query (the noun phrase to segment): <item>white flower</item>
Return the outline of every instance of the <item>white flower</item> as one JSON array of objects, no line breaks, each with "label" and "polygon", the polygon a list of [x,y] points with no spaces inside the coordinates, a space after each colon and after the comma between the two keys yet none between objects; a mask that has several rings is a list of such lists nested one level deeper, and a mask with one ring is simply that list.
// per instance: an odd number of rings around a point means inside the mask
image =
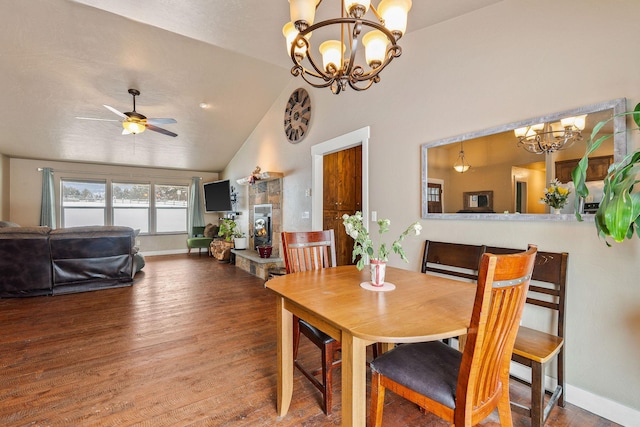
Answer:
[{"label": "white flower", "polygon": [[379,244],[377,250],[374,251],[373,244],[368,232],[364,225],[362,213],[359,211],[352,215],[343,215],[342,218],[346,233],[354,239],[354,248],[352,254],[352,260],[357,261],[356,265],[359,270],[363,270],[366,257],[367,258],[377,259],[386,262],[391,251],[399,255],[403,261],[408,262],[408,260],[401,245],[402,240],[410,233],[419,235],[422,228],[419,222],[412,223],[389,247],[382,241],[382,235],[389,231],[389,226],[392,222],[388,219],[381,219],[377,221],[378,226]]},{"label": "white flower", "polygon": [[421,224],[417,222],[415,224],[414,222],[413,229],[416,236],[420,235],[422,228]]}]

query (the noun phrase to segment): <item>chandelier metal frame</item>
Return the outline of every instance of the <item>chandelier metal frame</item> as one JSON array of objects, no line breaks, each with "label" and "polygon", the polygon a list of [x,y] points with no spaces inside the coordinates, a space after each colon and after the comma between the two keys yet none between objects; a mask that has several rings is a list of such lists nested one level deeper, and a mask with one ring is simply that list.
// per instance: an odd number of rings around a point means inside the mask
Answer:
[{"label": "chandelier metal frame", "polygon": [[523,148],[529,152],[536,154],[550,153],[571,147],[574,143],[583,140],[581,130],[570,126],[564,127],[563,131],[553,130],[550,124],[545,124],[544,130],[533,130],[529,131],[532,127],[527,130],[527,135],[518,137],[517,146]]},{"label": "chandelier metal frame", "polygon": [[[380,23],[363,18],[364,10],[359,9],[353,12],[355,17],[345,15],[345,10],[342,6],[341,17],[318,22],[310,26],[304,21],[297,21],[293,24],[299,32],[291,44],[290,55],[294,65],[291,70],[291,74],[296,77],[301,76],[307,83],[316,88],[323,88],[330,87],[334,94],[338,94],[349,86],[357,91],[364,91],[380,81],[380,72],[395,58],[399,57],[402,53],[402,48],[397,42],[403,34],[399,32],[392,32],[384,26],[384,21],[371,4],[371,10]],[[348,46],[349,50],[348,56],[343,54],[339,67],[329,67],[325,71],[322,66],[322,58],[318,61],[313,57],[310,42],[306,36],[319,29],[333,25],[340,25],[340,41],[343,46]],[[380,31],[387,37],[389,42],[383,62],[370,65],[371,69],[367,70],[361,65],[355,63],[357,51],[362,41],[360,37],[365,26]],[[303,65],[305,58],[311,64],[311,70]],[[350,37],[345,45],[345,27]],[[306,54],[296,53],[302,49]],[[343,0],[339,1],[343,6]]]}]

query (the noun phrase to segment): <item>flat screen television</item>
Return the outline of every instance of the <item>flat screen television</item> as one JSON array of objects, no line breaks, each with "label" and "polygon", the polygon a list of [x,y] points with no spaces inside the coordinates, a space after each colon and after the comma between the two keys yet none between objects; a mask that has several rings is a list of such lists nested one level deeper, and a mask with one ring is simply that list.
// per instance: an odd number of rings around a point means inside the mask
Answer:
[{"label": "flat screen television", "polygon": [[229,180],[224,180],[220,181],[203,183],[205,206],[205,211],[209,213],[214,212],[233,211],[231,200],[231,189]]}]

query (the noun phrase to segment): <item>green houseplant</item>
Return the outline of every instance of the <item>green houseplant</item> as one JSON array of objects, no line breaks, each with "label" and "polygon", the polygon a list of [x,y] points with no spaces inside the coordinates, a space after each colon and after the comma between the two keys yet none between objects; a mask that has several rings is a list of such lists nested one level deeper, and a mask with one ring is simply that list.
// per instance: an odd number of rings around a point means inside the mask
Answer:
[{"label": "green houseplant", "polygon": [[225,241],[230,242],[236,237],[243,237],[243,233],[239,229],[237,223],[233,219],[227,218],[223,218],[220,224],[218,235],[219,236],[223,237]]},{"label": "green houseplant", "polygon": [[[640,239],[640,192],[634,190],[634,186],[640,182],[640,150],[628,155],[619,162],[611,165],[604,179],[603,198],[595,215],[595,223],[599,237],[603,238],[607,245],[611,246],[607,238],[611,237],[615,242],[621,242],[626,238],[631,239],[635,233]],[[606,140],[614,135],[608,135],[598,136],[599,131],[613,118],[600,122],[595,126],[587,143],[587,147],[584,155],[572,173],[576,194],[575,210],[577,219],[583,221],[579,212],[580,197],[584,199],[590,194],[586,184],[586,175],[588,163],[588,156],[594,151]],[[634,121],[640,128],[640,102],[632,112],[626,112],[616,116],[632,115]]]}]

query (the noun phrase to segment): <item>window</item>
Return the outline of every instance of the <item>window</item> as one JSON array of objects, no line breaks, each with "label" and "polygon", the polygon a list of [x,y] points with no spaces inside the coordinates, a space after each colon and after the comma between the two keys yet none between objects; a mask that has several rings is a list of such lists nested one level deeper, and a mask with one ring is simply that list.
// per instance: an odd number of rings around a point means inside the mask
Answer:
[{"label": "window", "polygon": [[128,183],[118,183],[114,182],[112,185],[112,192],[111,196],[112,204],[112,225],[127,226],[135,229],[139,229],[143,233],[149,233],[150,195],[150,184]]},{"label": "window", "polygon": [[155,185],[155,204],[156,232],[160,233],[169,232],[187,232],[187,215],[188,197],[189,191],[188,186],[176,185]]},{"label": "window", "polygon": [[61,179],[62,194],[61,213],[61,227],[67,227],[97,225],[110,225],[127,226],[138,230],[142,233],[187,233],[189,186],[185,185],[121,182],[93,180]]},{"label": "window", "polygon": [[62,216],[62,226],[67,227],[97,225],[105,225],[106,221],[106,182],[96,181],[84,181],[62,180],[62,202],[61,206]]}]

